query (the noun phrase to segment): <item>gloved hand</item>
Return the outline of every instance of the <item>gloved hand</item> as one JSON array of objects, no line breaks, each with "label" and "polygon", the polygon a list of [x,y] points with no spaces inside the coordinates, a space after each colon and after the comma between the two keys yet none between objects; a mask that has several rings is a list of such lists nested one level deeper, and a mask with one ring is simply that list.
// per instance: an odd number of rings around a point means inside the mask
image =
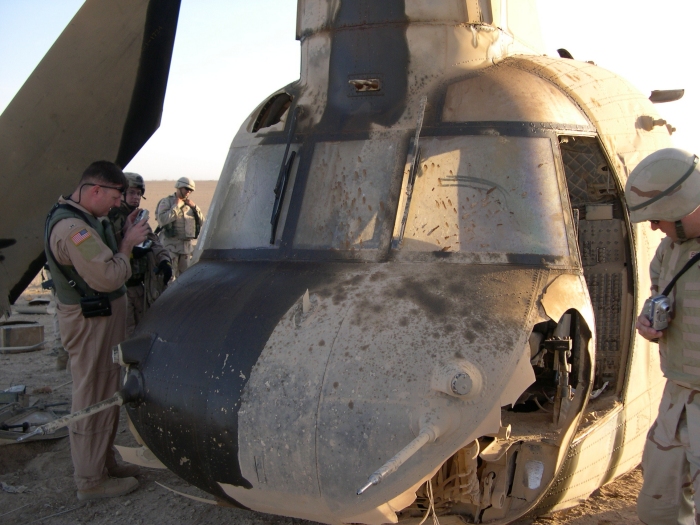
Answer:
[{"label": "gloved hand", "polygon": [[163,274],[163,280],[164,286],[168,284],[172,277],[172,268],[170,262],[166,260],[160,262],[158,266],[154,271],[155,274]]}]

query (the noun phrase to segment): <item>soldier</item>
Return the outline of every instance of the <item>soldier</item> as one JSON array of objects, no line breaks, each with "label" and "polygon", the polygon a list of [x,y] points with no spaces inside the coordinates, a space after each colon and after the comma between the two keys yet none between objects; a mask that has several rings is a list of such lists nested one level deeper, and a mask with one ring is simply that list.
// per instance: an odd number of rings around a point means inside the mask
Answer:
[{"label": "soldier", "polygon": [[631,173],[626,185],[626,197],[632,222],[650,221],[651,230],[659,230],[667,235],[660,244],[650,268],[653,296],[658,295],[677,275],[681,275],[669,293],[671,309],[669,326],[661,332],[653,329],[647,315],[641,314],[636,323],[637,332],[649,341],[659,341],[661,368],[667,381],[659,408],[658,417],[648,433],[642,463],[645,480],[636,504],[640,520],[647,524],[694,524],[699,517],[694,509],[692,493],[700,494],[700,395],[700,331],[700,269],[696,260],[683,274],[682,269],[700,249],[700,173],[697,156],[675,148],[666,148],[649,155]]},{"label": "soldier", "polygon": [[[135,247],[130,257],[132,276],[127,282],[127,336],[131,336],[145,312],[160,294],[172,277],[172,269],[169,255],[149,226],[146,244],[150,241],[150,246],[144,247]],[[122,237],[122,232],[128,216],[139,207],[142,196],[145,200],[145,180],[137,173],[125,173],[129,186],[120,207],[110,209],[109,218],[113,226],[118,242]],[[152,279],[157,275],[161,276],[157,279]]]},{"label": "soldier", "polygon": [[176,192],[160,201],[157,208],[156,217],[159,226],[161,243],[169,251],[175,279],[187,269],[194,249],[193,241],[197,238],[201,229],[204,219],[200,209],[188,197],[195,189],[195,182],[186,177],[181,177],[175,184]]},{"label": "soldier", "polygon": [[[47,217],[45,236],[45,251],[56,290],[58,315],[61,338],[70,358],[70,368],[73,379],[72,410],[77,411],[112,396],[119,388],[120,367],[112,362],[111,349],[125,338],[127,304],[125,283],[131,275],[129,257],[134,246],[145,240],[148,230],[145,221],[134,224],[134,212],[127,219],[122,241],[118,245],[109,220],[101,220],[113,206],[119,206],[127,181],[119,167],[108,161],[97,161],[85,170],[75,191],[69,197],[61,197]],[[78,500],[85,500],[117,496],[129,493],[139,485],[133,476],[138,473],[138,466],[117,464],[113,444],[118,424],[119,407],[114,407],[72,424],[70,428],[70,442]]]}]

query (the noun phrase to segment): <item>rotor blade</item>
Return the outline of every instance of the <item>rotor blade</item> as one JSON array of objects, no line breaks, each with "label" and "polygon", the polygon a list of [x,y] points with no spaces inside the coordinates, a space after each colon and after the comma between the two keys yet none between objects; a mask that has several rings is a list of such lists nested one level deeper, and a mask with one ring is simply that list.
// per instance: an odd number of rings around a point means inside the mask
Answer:
[{"label": "rotor blade", "polygon": [[0,117],[0,173],[9,197],[5,199],[0,227],[0,316],[4,313],[32,280],[44,264],[43,233],[45,215],[59,195],[72,192],[83,170],[94,160],[111,160],[124,167],[159,127],[181,0],[87,0],[50,49]]}]

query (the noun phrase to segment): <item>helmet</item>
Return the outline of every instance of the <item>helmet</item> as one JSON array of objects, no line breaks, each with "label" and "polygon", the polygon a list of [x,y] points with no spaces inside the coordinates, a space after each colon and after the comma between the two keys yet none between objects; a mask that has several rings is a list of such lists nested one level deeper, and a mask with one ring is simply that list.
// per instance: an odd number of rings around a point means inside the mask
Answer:
[{"label": "helmet", "polygon": [[638,164],[630,174],[625,187],[626,200],[629,208],[631,221],[635,223],[650,220],[661,220],[674,222],[690,214],[700,206],[700,168],[697,155],[675,148],[665,148],[650,154]]},{"label": "helmet", "polygon": [[175,188],[178,189],[183,187],[195,191],[195,182],[191,179],[187,177],[180,177],[182,178],[178,179],[175,185]]},{"label": "helmet", "polygon": [[133,187],[142,189],[142,194],[145,194],[145,183],[143,177],[137,173],[125,172],[124,175],[126,176],[128,183],[128,187]]}]

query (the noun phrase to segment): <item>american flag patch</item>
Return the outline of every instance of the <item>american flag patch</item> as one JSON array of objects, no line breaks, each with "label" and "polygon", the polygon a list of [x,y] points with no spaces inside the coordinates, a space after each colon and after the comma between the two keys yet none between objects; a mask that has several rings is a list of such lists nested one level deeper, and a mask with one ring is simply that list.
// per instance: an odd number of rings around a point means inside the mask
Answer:
[{"label": "american flag patch", "polygon": [[87,229],[83,229],[70,237],[73,242],[77,247],[79,245],[86,240],[91,237],[90,231],[89,233]]}]

